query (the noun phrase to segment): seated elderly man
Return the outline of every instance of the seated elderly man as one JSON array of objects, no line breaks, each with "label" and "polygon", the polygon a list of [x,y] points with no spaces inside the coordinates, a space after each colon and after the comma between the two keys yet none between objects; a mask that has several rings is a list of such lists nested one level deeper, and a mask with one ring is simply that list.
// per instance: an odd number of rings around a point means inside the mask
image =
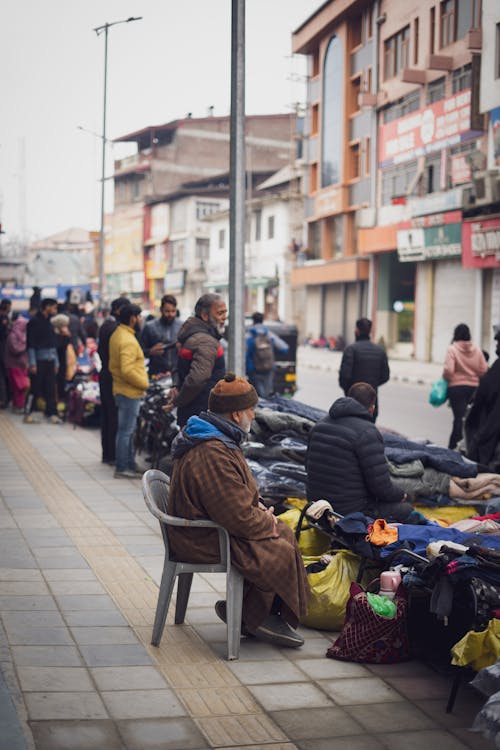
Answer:
[{"label": "seated elderly man", "polygon": [[[191,417],[174,443],[169,508],[169,513],[191,519],[209,518],[227,529],[230,535],[232,562],[245,578],[242,619],[242,632],[283,647],[300,647],[304,641],[294,629],[307,609],[308,585],[304,567],[293,532],[260,502],[258,489],[241,450],[241,445],[249,431],[258,397],[254,387],[245,379],[228,372],[210,391],[207,411]],[[168,529],[171,546],[176,558],[199,562],[217,562],[219,554],[217,531],[202,529],[172,528]],[[216,602],[216,614],[224,621],[226,616],[225,601]]]},{"label": "seated elderly man", "polygon": [[377,396],[375,389],[367,383],[356,383],[348,390],[348,396],[337,399],[330,408],[329,414],[317,423],[311,432],[306,460],[307,478],[307,496],[310,501],[322,499],[328,500],[336,512],[343,515],[358,511],[374,518],[383,518],[395,522],[404,522],[412,512],[413,508],[406,500],[406,495],[393,485],[385,457],[382,436],[373,423],[373,417]]}]

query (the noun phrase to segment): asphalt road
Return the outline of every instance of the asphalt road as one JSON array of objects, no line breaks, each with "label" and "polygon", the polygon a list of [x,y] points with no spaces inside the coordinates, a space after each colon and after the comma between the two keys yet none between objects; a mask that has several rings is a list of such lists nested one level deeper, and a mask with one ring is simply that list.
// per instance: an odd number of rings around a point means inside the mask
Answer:
[{"label": "asphalt road", "polygon": [[[452,412],[446,404],[436,409],[428,403],[429,387],[425,385],[420,385],[395,382],[390,382],[379,389],[379,414],[377,425],[395,430],[411,438],[426,438],[442,446],[447,446],[452,424]],[[324,372],[303,367],[298,369],[297,376],[298,390],[294,398],[315,407],[327,410],[336,398],[344,395],[338,385],[336,373]]]}]

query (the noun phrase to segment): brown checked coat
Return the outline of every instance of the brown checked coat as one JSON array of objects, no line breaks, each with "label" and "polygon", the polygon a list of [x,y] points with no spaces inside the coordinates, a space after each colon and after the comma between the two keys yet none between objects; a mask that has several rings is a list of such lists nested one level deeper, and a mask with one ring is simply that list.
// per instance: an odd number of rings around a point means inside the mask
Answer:
[{"label": "brown checked coat", "polygon": [[[258,489],[240,449],[229,447],[219,440],[211,439],[196,444],[173,463],[169,504],[169,513],[191,519],[209,518],[226,528],[230,532],[232,562],[245,578],[243,620],[251,630],[259,626],[270,611],[276,593],[282,601],[281,614],[292,627],[297,627],[299,618],[306,614],[309,589],[303,563],[292,530],[278,519],[276,538],[273,517],[259,506]],[[168,533],[173,552],[179,560],[214,562],[218,560],[218,532],[201,529],[179,529],[170,527]]]}]

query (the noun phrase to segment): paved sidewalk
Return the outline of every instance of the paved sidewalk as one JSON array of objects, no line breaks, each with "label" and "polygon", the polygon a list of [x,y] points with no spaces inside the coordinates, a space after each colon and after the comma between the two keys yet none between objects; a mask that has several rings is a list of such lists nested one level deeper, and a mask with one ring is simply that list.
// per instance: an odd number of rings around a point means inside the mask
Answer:
[{"label": "paved sidewalk", "polygon": [[416,661],[392,666],[366,666],[325,659],[325,652],[335,634],[302,629],[307,642],[300,650],[281,650],[254,640],[242,641],[240,661],[225,662],[225,626],[216,619],[213,605],[223,594],[225,578],[220,573],[195,577],[185,626],[173,626],[171,614],[159,649],[149,646],[164,551],[156,521],[145,508],[138,480],[114,480],[111,468],[101,465],[99,435],[95,430],[74,429],[69,425],[24,425],[19,417],[1,412],[0,421],[0,750],[206,750],[217,748],[248,750],[417,750],[439,745],[440,750],[477,750],[494,746],[467,729],[484,700],[469,687],[461,689],[453,715],[444,711],[450,683]]},{"label": "paved sidewalk", "polygon": [[[391,380],[395,381],[430,385],[441,376],[443,368],[442,364],[431,363],[414,360],[402,360],[389,358]],[[297,352],[297,361],[300,366],[309,368],[338,373],[343,353],[328,350],[304,346],[299,346]]]}]

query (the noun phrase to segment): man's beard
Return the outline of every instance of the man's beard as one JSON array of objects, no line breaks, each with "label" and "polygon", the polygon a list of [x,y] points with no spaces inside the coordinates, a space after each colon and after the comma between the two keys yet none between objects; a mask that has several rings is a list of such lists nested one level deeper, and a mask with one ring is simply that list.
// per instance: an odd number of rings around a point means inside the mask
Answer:
[{"label": "man's beard", "polygon": [[209,321],[212,326],[219,334],[219,335],[223,335],[225,331],[226,327],[226,323],[218,323],[214,318],[210,316]]},{"label": "man's beard", "polygon": [[253,420],[243,416],[241,421],[239,425],[242,430],[248,435],[250,433],[252,422]]}]

